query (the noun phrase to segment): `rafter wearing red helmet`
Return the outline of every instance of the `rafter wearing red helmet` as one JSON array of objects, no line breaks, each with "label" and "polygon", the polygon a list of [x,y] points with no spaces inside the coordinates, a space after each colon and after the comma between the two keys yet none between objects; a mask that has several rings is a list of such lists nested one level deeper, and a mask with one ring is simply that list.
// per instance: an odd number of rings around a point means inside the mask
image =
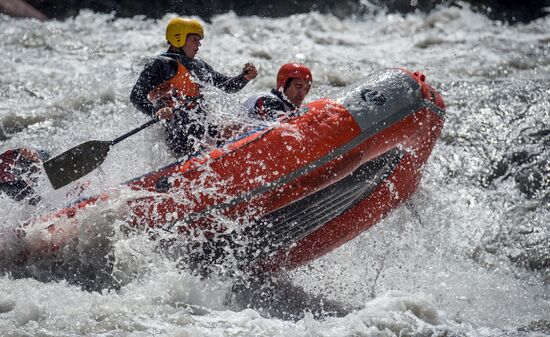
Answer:
[{"label": "rafter wearing red helmet", "polygon": [[270,93],[251,96],[245,101],[244,105],[247,109],[252,117],[258,118],[264,120],[272,120],[288,114],[301,106],[312,85],[313,79],[311,71],[307,66],[299,63],[287,63],[280,67],[277,75],[276,84],[276,88],[272,89]]}]

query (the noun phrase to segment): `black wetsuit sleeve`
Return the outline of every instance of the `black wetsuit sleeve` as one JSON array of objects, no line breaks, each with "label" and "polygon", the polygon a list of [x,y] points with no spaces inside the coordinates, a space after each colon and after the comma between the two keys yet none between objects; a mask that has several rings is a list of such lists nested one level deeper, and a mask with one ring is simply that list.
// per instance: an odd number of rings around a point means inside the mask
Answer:
[{"label": "black wetsuit sleeve", "polygon": [[259,119],[266,120],[271,120],[275,119],[285,113],[285,107],[283,103],[277,99],[271,96],[267,95],[268,96],[262,96],[257,99],[254,108],[254,112]]},{"label": "black wetsuit sleeve", "polygon": [[153,115],[159,107],[157,107],[151,102],[149,100],[147,96],[155,87],[165,82],[174,76],[177,72],[178,66],[176,61],[168,58],[163,57],[161,58],[157,58],[147,63],[144,68],[132,90],[130,97],[131,101],[136,108],[142,112],[149,115]]},{"label": "black wetsuit sleeve", "polygon": [[199,74],[201,80],[212,83],[216,87],[228,93],[235,93],[239,91],[246,86],[249,81],[244,78],[244,73],[233,77],[227,76],[218,72],[205,62],[201,60],[202,64],[202,69],[205,73]]},{"label": "black wetsuit sleeve", "polygon": [[35,193],[33,186],[39,178],[36,175],[40,172],[39,163],[33,160],[27,158],[22,155],[20,149],[10,150],[0,155],[0,164],[5,164],[0,166],[0,194],[4,194],[17,201],[25,200],[32,205],[36,205],[40,200],[40,196]]}]

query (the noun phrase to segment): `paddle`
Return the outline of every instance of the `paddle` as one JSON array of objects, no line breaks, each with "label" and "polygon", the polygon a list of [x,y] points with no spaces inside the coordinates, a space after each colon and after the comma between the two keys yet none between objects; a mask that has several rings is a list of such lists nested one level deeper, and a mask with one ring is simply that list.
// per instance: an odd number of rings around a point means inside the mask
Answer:
[{"label": "paddle", "polygon": [[99,141],[95,140],[89,141],[72,148],[57,156],[47,161],[43,164],[46,173],[54,189],[58,189],[86,175],[102,164],[112,146],[142,130],[158,122],[158,119],[154,119],[111,141]]}]

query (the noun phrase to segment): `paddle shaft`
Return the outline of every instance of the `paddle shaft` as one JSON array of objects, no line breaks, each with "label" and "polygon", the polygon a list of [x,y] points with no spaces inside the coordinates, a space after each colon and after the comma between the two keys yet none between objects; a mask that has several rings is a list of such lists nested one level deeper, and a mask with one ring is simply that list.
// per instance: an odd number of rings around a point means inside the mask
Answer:
[{"label": "paddle shaft", "polygon": [[160,120],[155,118],[140,126],[134,129],[123,135],[122,135],[111,141],[111,146],[112,146],[131,136],[144,129],[158,122]]}]

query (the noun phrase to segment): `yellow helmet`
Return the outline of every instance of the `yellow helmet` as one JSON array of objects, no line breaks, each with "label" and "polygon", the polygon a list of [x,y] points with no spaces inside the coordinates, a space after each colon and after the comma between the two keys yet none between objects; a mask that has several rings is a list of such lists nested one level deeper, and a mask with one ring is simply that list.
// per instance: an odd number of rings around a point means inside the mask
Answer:
[{"label": "yellow helmet", "polygon": [[166,30],[166,39],[173,47],[179,48],[185,45],[186,39],[188,34],[196,34],[203,38],[204,38],[204,32],[203,28],[201,24],[198,20],[192,19],[178,18],[174,18],[169,21]]}]

